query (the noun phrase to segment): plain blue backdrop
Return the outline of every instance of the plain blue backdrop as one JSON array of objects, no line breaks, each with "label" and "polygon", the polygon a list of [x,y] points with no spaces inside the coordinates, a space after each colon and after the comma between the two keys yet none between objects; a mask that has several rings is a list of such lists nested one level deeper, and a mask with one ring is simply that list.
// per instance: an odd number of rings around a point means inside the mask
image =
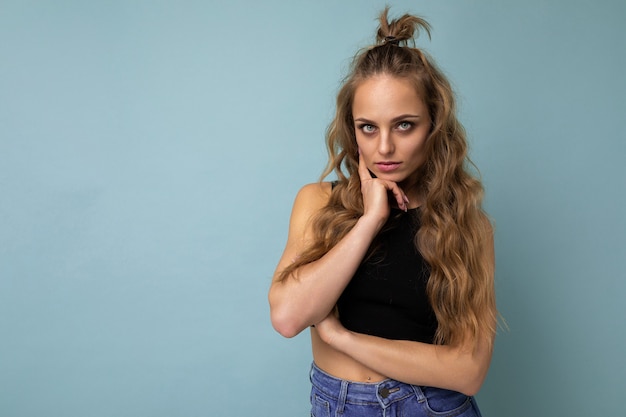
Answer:
[{"label": "plain blue backdrop", "polygon": [[[291,203],[301,185],[317,180],[325,161],[323,134],[333,112],[335,94],[355,50],[371,43],[383,1],[63,1],[0,1],[0,415],[9,417],[46,416],[308,416],[308,369],[311,358],[307,334],[285,340],[271,329],[265,292],[285,242]],[[486,417],[623,415],[622,397],[626,389],[626,301],[626,225],[625,32],[626,7],[623,1],[568,1],[425,0],[391,2],[393,15],[409,11],[426,17],[434,27],[432,41],[422,39],[417,43],[431,53],[449,76],[458,93],[461,119],[468,130],[472,158],[481,170],[487,192],[486,207],[496,223],[498,304],[510,330],[499,332],[491,371],[478,399]]]}]

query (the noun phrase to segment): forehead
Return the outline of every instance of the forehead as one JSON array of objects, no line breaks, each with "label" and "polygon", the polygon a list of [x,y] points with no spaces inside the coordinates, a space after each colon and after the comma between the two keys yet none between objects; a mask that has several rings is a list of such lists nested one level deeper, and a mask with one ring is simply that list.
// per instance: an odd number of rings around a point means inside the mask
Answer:
[{"label": "forehead", "polygon": [[369,118],[377,117],[382,119],[387,118],[393,118],[401,114],[411,114],[426,115],[427,111],[425,104],[417,90],[415,85],[410,79],[397,77],[386,75],[377,75],[366,79],[360,82],[355,89],[352,108],[353,116],[356,118],[362,117]]}]

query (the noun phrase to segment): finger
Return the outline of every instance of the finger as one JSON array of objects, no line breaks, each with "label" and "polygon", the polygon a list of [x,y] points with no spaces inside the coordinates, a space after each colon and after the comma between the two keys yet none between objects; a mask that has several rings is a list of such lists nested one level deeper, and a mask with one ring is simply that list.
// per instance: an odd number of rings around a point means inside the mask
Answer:
[{"label": "finger", "polygon": [[403,191],[395,182],[389,181],[385,181],[385,185],[387,188],[393,195],[399,208],[400,208],[406,212],[408,209],[408,199],[406,195]]},{"label": "finger", "polygon": [[363,157],[362,157],[359,152],[359,162],[358,171],[360,179],[363,180],[372,179],[372,177],[364,161]]}]

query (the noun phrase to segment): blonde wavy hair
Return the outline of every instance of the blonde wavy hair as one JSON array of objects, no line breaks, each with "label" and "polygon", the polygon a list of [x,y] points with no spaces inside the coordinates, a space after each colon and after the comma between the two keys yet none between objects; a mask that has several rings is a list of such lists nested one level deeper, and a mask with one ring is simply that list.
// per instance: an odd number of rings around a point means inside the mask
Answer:
[{"label": "blonde wavy hair", "polygon": [[422,18],[408,14],[389,22],[387,7],[380,15],[375,45],[359,52],[354,58],[350,72],[338,94],[336,105],[336,114],[327,131],[328,163],[322,175],[322,180],[334,171],[339,180],[331,193],[328,204],[312,218],[313,242],[295,261],[281,272],[279,281],[292,276],[297,279],[297,269],[301,266],[319,259],[340,241],[351,229],[363,213],[363,204],[358,171],[358,154],[352,112],[354,93],[360,83],[372,76],[384,74],[410,80],[428,108],[432,124],[431,131],[425,142],[425,162],[420,169],[419,191],[423,198],[419,214],[421,225],[414,242],[431,269],[426,291],[439,323],[434,342],[438,344],[455,344],[463,342],[468,336],[474,339],[492,336],[495,332],[497,314],[493,282],[494,270],[491,258],[492,226],[481,207],[483,191],[480,181],[471,174],[470,169],[473,165],[467,155],[467,143],[464,128],[457,119],[454,94],[448,81],[429,56],[415,46],[414,39],[422,29],[430,36],[430,25]]}]

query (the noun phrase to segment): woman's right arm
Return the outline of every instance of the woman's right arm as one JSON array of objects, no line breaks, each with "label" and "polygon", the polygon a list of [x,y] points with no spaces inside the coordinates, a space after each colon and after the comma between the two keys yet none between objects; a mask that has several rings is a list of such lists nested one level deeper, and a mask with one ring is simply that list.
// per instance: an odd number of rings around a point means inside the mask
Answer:
[{"label": "woman's right arm", "polygon": [[374,216],[362,216],[355,225],[338,244],[318,260],[302,266],[296,270],[297,278],[290,276],[281,281],[276,280],[282,270],[296,259],[310,241],[312,235],[311,218],[327,203],[330,193],[330,183],[317,183],[304,186],[297,195],[292,211],[286,247],[277,267],[269,293],[269,300],[272,325],[284,337],[293,337],[306,328],[323,320],[334,307],[339,297],[351,279],[366,253],[373,239],[384,223],[385,219]]},{"label": "woman's right arm", "polygon": [[281,281],[277,279],[283,269],[295,260],[306,247],[312,236],[311,217],[327,204],[331,190],[330,183],[310,184],[302,188],[296,198],[291,217],[287,245],[277,267],[269,293],[270,312],[272,324],[279,333],[286,337],[293,337],[309,326],[319,323],[328,315],[359,266],[376,234],[380,231],[390,213],[389,198],[393,199],[400,208],[407,210],[408,200],[405,193],[394,182],[371,177],[362,157],[360,157],[358,169],[363,199],[364,212],[355,225],[334,247],[318,260],[302,266],[296,270],[297,279],[291,275]]}]

